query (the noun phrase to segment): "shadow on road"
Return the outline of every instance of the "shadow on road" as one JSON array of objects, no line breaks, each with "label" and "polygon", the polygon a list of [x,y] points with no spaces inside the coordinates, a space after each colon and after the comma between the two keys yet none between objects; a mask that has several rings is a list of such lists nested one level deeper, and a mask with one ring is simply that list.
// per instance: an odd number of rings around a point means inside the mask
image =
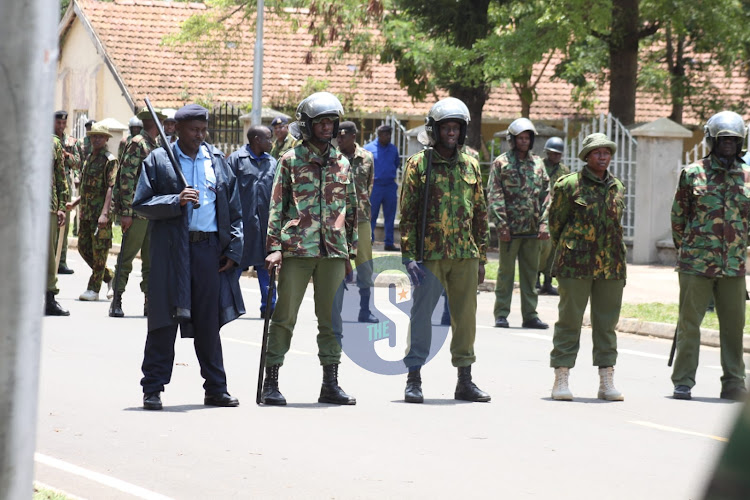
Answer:
[{"label": "shadow on road", "polygon": [[201,404],[189,404],[185,405],[178,405],[170,406],[164,405],[163,410],[146,410],[141,406],[124,408],[123,411],[132,411],[155,412],[159,411],[164,412],[172,412],[176,413],[178,412],[182,413],[195,410],[205,410],[212,409],[220,407],[209,406]]},{"label": "shadow on road", "polygon": [[[432,405],[441,406],[450,405],[454,405],[475,404],[473,402],[451,399],[424,399],[423,405]],[[390,402],[400,404],[407,404],[416,406],[420,404],[408,403],[402,399],[400,400],[393,400]]]},{"label": "shadow on road", "polygon": [[549,397],[542,398],[542,400],[558,403],[573,403],[596,404],[619,403],[623,403],[619,401],[609,401],[601,399],[595,398],[576,397],[571,401],[554,400],[553,398]]}]

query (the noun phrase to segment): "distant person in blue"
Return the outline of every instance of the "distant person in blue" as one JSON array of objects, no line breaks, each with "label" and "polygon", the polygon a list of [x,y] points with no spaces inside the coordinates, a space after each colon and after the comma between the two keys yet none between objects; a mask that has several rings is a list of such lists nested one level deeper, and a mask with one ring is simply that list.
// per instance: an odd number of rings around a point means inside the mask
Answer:
[{"label": "distant person in blue", "polygon": [[[270,198],[277,162],[270,154],[272,146],[272,137],[270,129],[261,125],[256,125],[249,128],[247,134],[248,144],[231,154],[227,161],[236,177],[242,206],[244,238],[244,251],[237,270],[238,274],[251,265],[255,268],[261,292],[260,314],[263,318],[267,307],[267,296],[270,278],[264,264],[266,253],[266,239],[270,206]],[[276,298],[275,293],[272,297],[271,312],[275,309]]]},{"label": "distant person in blue", "polygon": [[385,242],[384,250],[389,251],[401,251],[394,244],[394,223],[398,200],[396,179],[397,171],[400,167],[399,151],[395,145],[391,143],[392,129],[391,125],[382,125],[377,130],[377,139],[365,145],[364,149],[371,152],[374,158],[374,182],[371,197],[371,218],[372,238],[374,242],[374,231],[382,204],[384,214]]}]

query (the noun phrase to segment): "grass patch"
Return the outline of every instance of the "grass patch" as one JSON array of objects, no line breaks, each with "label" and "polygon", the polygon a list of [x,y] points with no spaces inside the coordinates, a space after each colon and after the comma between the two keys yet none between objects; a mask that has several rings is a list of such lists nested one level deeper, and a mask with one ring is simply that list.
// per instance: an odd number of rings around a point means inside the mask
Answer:
[{"label": "grass patch", "polygon": [[69,500],[70,497],[64,494],[57,491],[45,488],[35,484],[34,487],[33,500]]},{"label": "grass patch", "polygon": [[[667,323],[676,325],[678,318],[678,304],[644,303],[646,304],[623,304],[620,316],[624,318],[633,318],[645,321]],[[707,312],[702,323],[702,327],[708,329],[719,330],[719,325],[718,318],[715,312]],[[746,321],[744,330],[744,334],[750,334],[750,324]],[[750,319],[750,306],[746,305],[746,317]]]}]

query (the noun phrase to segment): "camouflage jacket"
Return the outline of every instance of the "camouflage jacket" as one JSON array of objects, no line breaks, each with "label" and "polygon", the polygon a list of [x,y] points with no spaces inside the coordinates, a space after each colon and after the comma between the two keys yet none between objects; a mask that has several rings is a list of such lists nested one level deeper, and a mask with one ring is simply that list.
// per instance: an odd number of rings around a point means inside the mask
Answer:
[{"label": "camouflage jacket", "polygon": [[70,179],[74,175],[79,175],[82,161],[81,154],[79,147],[79,141],[75,138],[64,133],[62,138],[60,138],[64,152],[69,154],[64,154],[65,173]]},{"label": "camouflage jacket", "polygon": [[624,209],[624,185],[607,170],[604,180],[600,179],[591,172],[587,166],[582,171],[562,176],[555,185],[554,196],[550,208],[550,235],[557,248],[553,265],[553,275],[562,278],[593,279],[626,279],[626,252],[621,221]]},{"label": "camouflage jacket", "polygon": [[[482,263],[486,262],[486,253],[488,237],[487,207],[481,181],[481,174],[478,162],[466,153],[459,153],[447,161],[433,149],[424,246],[424,260],[479,258]],[[426,151],[420,151],[407,160],[402,180],[400,206],[401,214],[399,229],[401,233],[401,249],[403,257],[412,260],[418,259],[424,189],[426,178]]]},{"label": "camouflage jacket", "polygon": [[120,163],[122,163],[124,153],[128,146],[131,142],[134,136],[129,134],[127,137],[123,137],[120,142],[118,147],[118,151],[117,158]]},{"label": "camouflage jacket", "polygon": [[546,158],[543,161],[545,169],[549,178],[550,192],[550,199],[554,198],[553,197],[554,191],[554,186],[557,180],[564,175],[570,173],[570,169],[565,165],[561,163],[554,165]]},{"label": "camouflage jacket", "polygon": [[524,162],[517,160],[514,150],[496,157],[489,174],[487,197],[489,214],[499,233],[507,229],[511,235],[525,235],[536,234],[546,228],[548,220],[549,192],[549,180],[541,158],[530,153]]},{"label": "camouflage jacket", "polygon": [[374,162],[372,153],[366,150],[359,145],[355,143],[355,151],[352,157],[347,157],[351,165],[353,172],[358,201],[358,222],[369,221],[371,216],[371,208],[370,195],[372,191],[374,176]]},{"label": "camouflage jacket", "polygon": [[63,151],[63,147],[60,139],[53,135],[52,142],[53,149],[52,166],[51,187],[50,212],[55,213],[59,211],[66,211],[65,203],[69,201],[70,193],[68,183],[65,174]]},{"label": "camouflage jacket", "polygon": [[119,165],[115,156],[104,147],[97,153],[90,154],[83,167],[80,189],[80,220],[98,220],[104,205],[107,189],[115,184]]},{"label": "camouflage jacket", "polygon": [[89,155],[91,154],[92,148],[89,136],[87,136],[78,139],[78,145],[81,157],[80,158],[80,164],[82,168]]},{"label": "camouflage jacket", "polygon": [[158,147],[157,141],[150,137],[145,131],[132,138],[122,154],[116,182],[113,188],[112,198],[115,212],[121,216],[128,216],[141,218],[132,210],[132,204],[135,192],[142,167],[142,163],[151,152]]},{"label": "camouflage jacket", "polygon": [[707,277],[736,277],[745,276],[750,212],[750,167],[739,159],[728,169],[712,156],[683,169],[681,173],[671,212],[672,235],[675,246],[678,250],[677,271]]},{"label": "camouflage jacket", "polygon": [[353,173],[347,159],[333,145],[325,155],[321,155],[306,141],[283,154],[278,164],[272,188],[266,247],[268,252],[281,251],[284,256],[306,257],[355,258],[357,246],[357,198]]},{"label": "camouflage jacket", "polygon": [[277,160],[286,152],[299,144],[295,138],[290,134],[288,134],[283,142],[279,142],[278,139],[274,139],[270,153],[273,158]]}]

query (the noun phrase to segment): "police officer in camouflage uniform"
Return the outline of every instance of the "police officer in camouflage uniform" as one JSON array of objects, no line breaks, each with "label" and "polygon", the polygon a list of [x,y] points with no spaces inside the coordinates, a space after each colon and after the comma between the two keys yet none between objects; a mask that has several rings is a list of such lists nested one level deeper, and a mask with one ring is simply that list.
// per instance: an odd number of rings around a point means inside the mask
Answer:
[{"label": "police officer in camouflage uniform", "polygon": [[[82,158],[77,139],[65,133],[68,115],[67,111],[59,110],[54,113],[54,133],[60,140],[62,145],[66,178],[69,188],[72,188],[73,184],[80,174]],[[59,266],[57,272],[60,274],[73,274],[75,271],[67,266],[67,258],[68,236],[70,221],[70,214],[66,212],[66,219],[63,231],[64,238]]]},{"label": "police officer in camouflage uniform", "polygon": [[271,125],[275,138],[270,153],[273,158],[277,160],[287,151],[291,149],[297,144],[297,140],[289,133],[289,120],[285,117],[277,117],[272,120]]},{"label": "police officer in camouflage uniform", "polygon": [[[155,149],[160,146],[158,127],[148,109],[144,106],[135,117],[143,126],[140,132],[131,138],[120,158],[120,166],[113,192],[114,210],[119,215],[123,238],[120,251],[123,255],[118,257],[118,265],[115,270],[117,281],[114,286],[115,292],[109,311],[109,317],[123,317],[122,297],[133,267],[133,261],[138,253],[141,253],[141,278],[140,288],[144,295],[144,316],[147,315],[148,304],[147,299],[148,282],[150,271],[150,235],[148,229],[148,220],[133,211],[132,202],[145,158]],[[157,118],[163,119],[164,115],[157,112]]]},{"label": "police officer in camouflage uniform", "polygon": [[318,402],[353,406],[357,401],[339,388],[337,376],[341,353],[342,324],[340,314],[341,304],[336,292],[351,270],[350,260],[357,256],[357,198],[353,172],[348,160],[330,142],[337,134],[343,109],[338,99],[328,92],[317,92],[303,100],[298,106],[296,115],[303,142],[285,153],[278,164],[273,186],[268,228],[266,265],[270,269],[279,266],[278,299],[269,330],[265,380],[262,398],[263,404],[283,405],[287,402],[278,389],[278,373],[290,344],[299,308],[309,281],[313,279],[315,307],[319,333],[317,338],[319,359],[323,369],[323,382]]},{"label": "police officer in camouflage uniform", "polygon": [[106,149],[107,140],[112,137],[107,127],[96,123],[87,134],[91,141],[92,151],[84,164],[82,171],[80,197],[68,204],[68,210],[80,204],[80,227],[78,241],[78,249],[80,254],[92,270],[86,291],[80,295],[79,300],[86,301],[97,301],[102,280],[110,287],[114,272],[106,267],[107,256],[112,243],[112,218],[110,212],[112,197],[112,188],[116,180],[119,165],[116,157]]},{"label": "police officer in camouflage uniform", "polygon": [[53,153],[51,187],[48,255],[47,272],[47,282],[45,298],[45,316],[69,316],[70,313],[55,300],[55,296],[59,291],[57,284],[57,277],[56,254],[58,239],[58,233],[64,226],[65,222],[66,206],[69,196],[68,184],[65,174],[64,160],[62,143],[58,137],[53,135],[52,139]]},{"label": "police officer in camouflage uniform", "polygon": [[129,135],[122,138],[119,144],[117,157],[119,162],[122,163],[123,158],[123,154],[128,145],[133,138],[140,133],[143,128],[143,123],[141,119],[137,115],[132,117],[129,121]]},{"label": "police officer in camouflage uniform", "polygon": [[360,146],[356,141],[358,130],[355,123],[350,121],[340,123],[337,139],[338,148],[349,160],[353,172],[358,201],[358,240],[357,255],[355,261],[357,272],[357,284],[360,296],[360,310],[358,316],[358,321],[368,323],[379,323],[378,318],[373,315],[370,309],[371,289],[374,285],[372,278],[373,271],[372,256],[372,244],[370,224],[371,207],[370,202],[370,194],[372,190],[374,175],[374,162],[372,154]]},{"label": "police officer in camouflage uniform", "polygon": [[678,255],[677,268],[680,286],[679,315],[677,331],[677,348],[672,377],[675,399],[691,399],[691,388],[695,385],[700,343],[700,327],[708,304],[713,296],[720,327],[721,363],[723,372],[721,398],[742,401],[747,395],[745,384],[745,367],[743,359],[743,331],[745,323],[746,265],[750,211],[750,167],[740,157],[746,130],[742,117],[734,112],[724,111],[711,116],[705,127],[705,141],[711,152],[706,158],[685,168],[681,173],[671,212],[672,236]]},{"label": "police officer in camouflage uniform", "polygon": [[[90,137],[87,135],[83,137],[78,139],[78,146],[81,153],[81,167],[83,167],[83,164],[91,153],[92,149]],[[84,125],[87,134],[91,129],[96,120],[91,119],[86,121]]]},{"label": "police officer in camouflage uniform", "polygon": [[540,241],[549,239],[548,229],[549,181],[542,159],[532,153],[534,139],[537,133],[532,122],[526,118],[520,118],[511,123],[506,135],[512,149],[496,158],[490,171],[487,194],[490,218],[496,225],[499,241],[499,266],[495,292],[496,297],[494,309],[495,327],[509,328],[507,317],[510,311],[515,273],[515,262],[518,257],[523,328],[547,329],[548,325],[539,319],[536,310],[538,298],[534,285],[539,267]]},{"label": "police officer in camouflage uniform", "polygon": [[556,400],[572,400],[573,396],[568,386],[569,371],[575,364],[578,351],[583,315],[590,297],[594,365],[599,367],[600,384],[597,398],[613,401],[621,401],[625,398],[614,386],[613,377],[617,354],[617,342],[615,327],[619,319],[626,274],[626,252],[621,221],[624,208],[624,185],[607,170],[617,146],[604,134],[596,133],[585,137],[578,158],[587,163],[581,171],[563,176],[555,183],[554,196],[550,208],[550,235],[557,248],[552,273],[557,277],[560,295],[558,320],[555,324],[550,364],[555,369],[555,380],[551,397]]},{"label": "police officer in camouflage uniform", "polygon": [[[547,157],[543,160],[546,171],[550,181],[550,199],[553,195],[555,182],[563,175],[570,173],[570,169],[565,165],[560,162],[564,151],[564,147],[563,140],[558,137],[551,137],[545,144],[544,150]],[[536,287],[539,291],[539,295],[545,295],[558,296],[557,290],[552,284],[551,270],[555,252],[555,247],[551,239],[540,240],[540,253],[539,270]],[[540,275],[544,277],[543,284],[540,283]]]},{"label": "police officer in camouflage uniform", "polygon": [[[450,349],[452,365],[458,369],[458,381],[454,396],[458,400],[490,402],[490,395],[481,390],[472,382],[471,365],[475,362],[474,345],[476,330],[477,286],[484,281],[488,233],[487,210],[478,162],[460,149],[465,140],[470,114],[464,103],[458,99],[450,97],[433,104],[426,120],[426,129],[431,148],[414,155],[407,161],[402,182],[400,231],[402,255],[414,286],[410,326],[411,346],[404,361],[409,370],[405,392],[405,402],[423,403],[420,371],[428,356],[431,342],[431,315],[445,288],[451,313],[452,337]],[[422,206],[427,203],[426,234],[421,234]],[[432,165],[426,203],[424,193],[428,160]],[[423,262],[418,262],[419,244],[423,245]]]}]

